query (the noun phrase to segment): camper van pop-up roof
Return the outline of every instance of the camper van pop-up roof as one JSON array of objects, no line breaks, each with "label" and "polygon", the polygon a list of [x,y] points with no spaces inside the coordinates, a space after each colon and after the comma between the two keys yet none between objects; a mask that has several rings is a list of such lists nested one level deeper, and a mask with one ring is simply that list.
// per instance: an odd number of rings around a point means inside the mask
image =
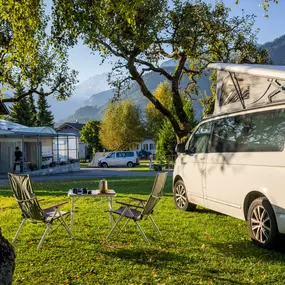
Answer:
[{"label": "camper van pop-up roof", "polygon": [[215,69],[218,71],[217,82],[217,98],[215,105],[214,115],[225,113],[229,113],[240,110],[253,108],[281,102],[285,102],[285,66],[262,65],[254,64],[239,64],[217,63],[213,63],[208,66],[211,69]]}]

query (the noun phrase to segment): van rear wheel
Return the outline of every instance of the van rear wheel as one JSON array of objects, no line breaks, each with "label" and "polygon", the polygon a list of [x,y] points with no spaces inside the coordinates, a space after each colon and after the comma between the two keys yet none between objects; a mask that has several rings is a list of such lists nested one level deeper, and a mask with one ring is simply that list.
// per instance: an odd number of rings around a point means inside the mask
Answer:
[{"label": "van rear wheel", "polygon": [[186,188],[184,183],[183,180],[178,180],[174,185],[173,191],[174,197],[174,202],[177,208],[181,210],[188,211],[192,211],[196,209],[196,204],[190,203],[188,200],[186,193]]},{"label": "van rear wheel", "polygon": [[266,197],[261,197],[254,200],[251,204],[249,208],[247,219],[248,223],[248,228],[250,236],[253,242],[260,247],[269,249],[273,247],[279,236],[275,215],[272,207],[270,203]]},{"label": "van rear wheel", "polygon": [[127,167],[131,168],[135,166],[133,162],[128,162],[127,165]]}]

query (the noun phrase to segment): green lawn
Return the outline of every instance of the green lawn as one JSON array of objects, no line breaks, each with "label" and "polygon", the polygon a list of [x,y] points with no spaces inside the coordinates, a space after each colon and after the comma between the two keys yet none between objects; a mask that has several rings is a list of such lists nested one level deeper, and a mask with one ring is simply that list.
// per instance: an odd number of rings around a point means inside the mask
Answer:
[{"label": "green lawn", "polygon": [[[89,197],[79,199],[76,203],[76,208],[74,232],[76,240],[69,239],[63,230],[59,230],[47,238],[41,250],[35,249],[44,230],[44,226],[31,224],[24,227],[15,246],[17,253],[17,263],[13,284],[147,284],[284,284],[284,266],[285,256],[283,252],[268,251],[260,249],[253,245],[248,237],[246,223],[237,219],[229,217],[201,208],[192,213],[175,210],[171,193],[171,179],[169,178],[164,196],[157,206],[154,217],[162,232],[161,239],[157,236],[148,220],[141,224],[152,243],[151,247],[146,245],[134,224],[130,223],[122,234],[115,233],[113,237],[105,243],[104,239],[109,232],[108,213],[104,212],[107,208],[107,200]],[[69,200],[66,195],[69,188],[83,186],[91,189],[97,188],[98,180],[64,181],[35,183],[34,187],[39,198],[44,198],[40,205],[45,206],[61,201]],[[0,186],[0,223],[4,236],[11,240],[21,221],[20,212],[8,186]],[[153,177],[108,178],[109,188],[114,188],[118,192],[117,200],[125,200],[131,195],[138,197],[147,197],[152,185]],[[69,203],[64,209],[71,208]]]}]

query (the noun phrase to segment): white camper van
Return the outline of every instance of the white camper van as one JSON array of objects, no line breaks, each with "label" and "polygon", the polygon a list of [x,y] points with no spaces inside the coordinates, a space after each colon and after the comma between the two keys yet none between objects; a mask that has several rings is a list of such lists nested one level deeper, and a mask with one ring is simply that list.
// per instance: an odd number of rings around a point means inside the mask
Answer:
[{"label": "white camper van", "polygon": [[285,136],[285,67],[254,65],[217,64],[210,64],[210,68],[218,69],[217,99],[213,116],[201,121],[185,145],[181,144],[177,145],[178,158],[175,164],[173,179],[174,200],[177,207],[182,210],[194,210],[197,204],[210,209],[248,221],[249,236],[258,245],[265,248],[273,247],[279,233],[285,234],[285,152],[284,148]]}]

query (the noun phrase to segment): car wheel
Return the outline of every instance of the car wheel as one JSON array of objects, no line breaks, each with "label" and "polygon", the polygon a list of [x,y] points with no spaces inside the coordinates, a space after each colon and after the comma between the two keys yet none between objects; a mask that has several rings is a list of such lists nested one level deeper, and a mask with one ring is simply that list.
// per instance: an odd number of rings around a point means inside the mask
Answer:
[{"label": "car wheel", "polygon": [[104,162],[100,165],[104,168],[108,168],[108,164],[105,162]]},{"label": "car wheel", "polygon": [[127,165],[127,167],[131,168],[134,167],[134,163],[130,162],[128,162]]},{"label": "car wheel", "polygon": [[186,188],[184,183],[182,180],[178,180],[174,185],[173,191],[174,195],[174,200],[176,207],[177,208],[181,210],[188,211],[192,211],[196,209],[196,204],[190,203],[188,200],[186,193]]},{"label": "car wheel", "polygon": [[247,217],[249,234],[253,242],[257,245],[263,248],[268,248],[268,249],[272,248],[274,244],[277,240],[279,236],[275,215],[272,207],[270,203],[266,197],[261,197],[254,200],[250,205]]}]

